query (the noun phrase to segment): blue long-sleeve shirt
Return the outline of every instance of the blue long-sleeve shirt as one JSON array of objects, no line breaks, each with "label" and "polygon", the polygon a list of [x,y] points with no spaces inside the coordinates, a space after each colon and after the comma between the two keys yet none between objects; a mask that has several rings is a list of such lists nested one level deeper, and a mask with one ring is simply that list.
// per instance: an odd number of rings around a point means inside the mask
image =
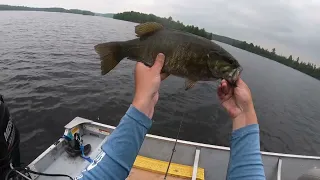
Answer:
[{"label": "blue long-sleeve shirt", "polygon": [[264,180],[265,176],[260,150],[260,145],[259,128],[258,124],[253,124],[233,131],[232,133],[230,145],[230,154],[229,165],[227,175],[227,180]]},{"label": "blue long-sleeve shirt", "polygon": [[[87,180],[97,180],[101,179],[114,180],[123,180],[127,178],[146,135],[152,124],[152,120],[150,119],[144,114],[131,105],[117,127],[108,138],[106,142],[102,147],[102,152],[96,157],[95,162],[89,165],[76,179]],[[260,153],[259,134],[259,129],[258,125],[251,125],[237,130],[232,133],[231,144],[231,149],[229,166],[228,170],[227,179],[265,179],[262,161]]]}]

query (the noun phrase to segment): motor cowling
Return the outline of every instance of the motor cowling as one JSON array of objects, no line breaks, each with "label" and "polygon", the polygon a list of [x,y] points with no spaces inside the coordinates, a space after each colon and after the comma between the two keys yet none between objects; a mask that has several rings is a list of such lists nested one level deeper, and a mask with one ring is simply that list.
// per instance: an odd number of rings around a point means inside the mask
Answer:
[{"label": "motor cowling", "polygon": [[19,167],[20,165],[20,152],[19,150],[20,136],[19,132],[11,118],[9,110],[5,103],[2,95],[0,95],[0,179],[4,179],[7,173],[10,169],[10,163],[12,163],[14,167]]}]

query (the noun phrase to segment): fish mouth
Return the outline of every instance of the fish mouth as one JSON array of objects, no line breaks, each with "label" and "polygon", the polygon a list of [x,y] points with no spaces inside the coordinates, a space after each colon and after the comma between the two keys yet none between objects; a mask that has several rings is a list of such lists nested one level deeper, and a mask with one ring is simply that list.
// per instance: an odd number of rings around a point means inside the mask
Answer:
[{"label": "fish mouth", "polygon": [[232,85],[236,85],[237,80],[238,80],[243,69],[242,67],[237,67],[239,68],[234,69],[230,72],[229,73],[227,76],[227,78],[224,78]]}]

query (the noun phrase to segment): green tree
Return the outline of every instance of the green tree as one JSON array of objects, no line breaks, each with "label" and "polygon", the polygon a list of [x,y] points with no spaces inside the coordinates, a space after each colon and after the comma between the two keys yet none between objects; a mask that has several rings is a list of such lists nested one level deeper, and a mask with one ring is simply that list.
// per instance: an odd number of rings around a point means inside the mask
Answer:
[{"label": "green tree", "polygon": [[211,40],[212,38],[212,34],[211,34],[204,29],[198,29],[200,28],[192,25],[188,25],[186,27],[182,22],[178,21],[174,21],[172,17],[171,16],[167,18],[159,17],[152,14],[146,14],[138,12],[130,11],[131,12],[126,12],[114,14],[113,18],[116,19],[134,22],[138,23],[151,22],[156,22],[160,23],[166,27],[179,30],[184,31],[198,35]]},{"label": "green tree", "polygon": [[301,62],[299,57],[297,57],[294,61],[292,55],[288,57],[280,56],[282,55],[277,55],[274,47],[270,53],[268,50],[256,45],[254,47],[252,43],[248,43],[245,41],[242,42],[232,43],[231,45],[250,52],[258,54],[262,56],[273,60],[300,71],[311,76],[316,78],[320,80],[320,67],[318,67],[314,64],[313,63],[309,63]]},{"label": "green tree", "polygon": [[95,15],[94,13],[90,11],[86,11],[77,9],[70,9],[70,10],[62,8],[36,8],[21,6],[16,6],[4,5],[0,5],[0,10],[7,10],[24,11],[37,11],[54,12],[71,13],[77,14],[90,15]]}]

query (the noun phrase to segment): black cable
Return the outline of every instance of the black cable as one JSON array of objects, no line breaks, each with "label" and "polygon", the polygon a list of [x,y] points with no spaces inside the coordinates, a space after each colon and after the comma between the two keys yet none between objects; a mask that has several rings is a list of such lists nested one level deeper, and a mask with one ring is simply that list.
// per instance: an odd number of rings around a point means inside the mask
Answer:
[{"label": "black cable", "polygon": [[5,180],[9,180],[9,178],[11,173],[15,171],[12,169],[10,169],[7,173],[5,177]]},{"label": "black cable", "polygon": [[[15,177],[20,176],[24,178],[25,180],[26,178],[26,177],[30,179],[31,179],[31,177],[29,173],[27,175],[20,171],[19,172],[16,168],[12,168],[11,166],[11,168],[7,173],[5,179],[5,180],[9,180],[11,179],[9,178],[14,178],[10,180],[16,179],[15,178]],[[17,173],[11,177],[10,176],[12,172]],[[20,168],[17,169],[22,169],[20,170],[24,171],[27,169]],[[25,176],[20,175],[22,174]]]},{"label": "black cable", "polygon": [[74,179],[70,176],[65,174],[54,174],[44,173],[38,172],[31,170],[27,167],[25,168],[20,168],[22,167],[18,168],[10,169],[6,175],[5,180],[9,180],[9,177],[11,173],[19,170],[19,172],[22,171],[26,171],[27,173],[36,174],[42,176],[60,177],[67,177],[71,179],[72,180]]},{"label": "black cable", "polygon": [[71,179],[72,180],[74,179],[70,176],[65,174],[53,174],[45,173],[37,172],[33,171],[28,168],[25,169],[25,170],[30,173],[44,176],[59,177],[67,177]]}]

